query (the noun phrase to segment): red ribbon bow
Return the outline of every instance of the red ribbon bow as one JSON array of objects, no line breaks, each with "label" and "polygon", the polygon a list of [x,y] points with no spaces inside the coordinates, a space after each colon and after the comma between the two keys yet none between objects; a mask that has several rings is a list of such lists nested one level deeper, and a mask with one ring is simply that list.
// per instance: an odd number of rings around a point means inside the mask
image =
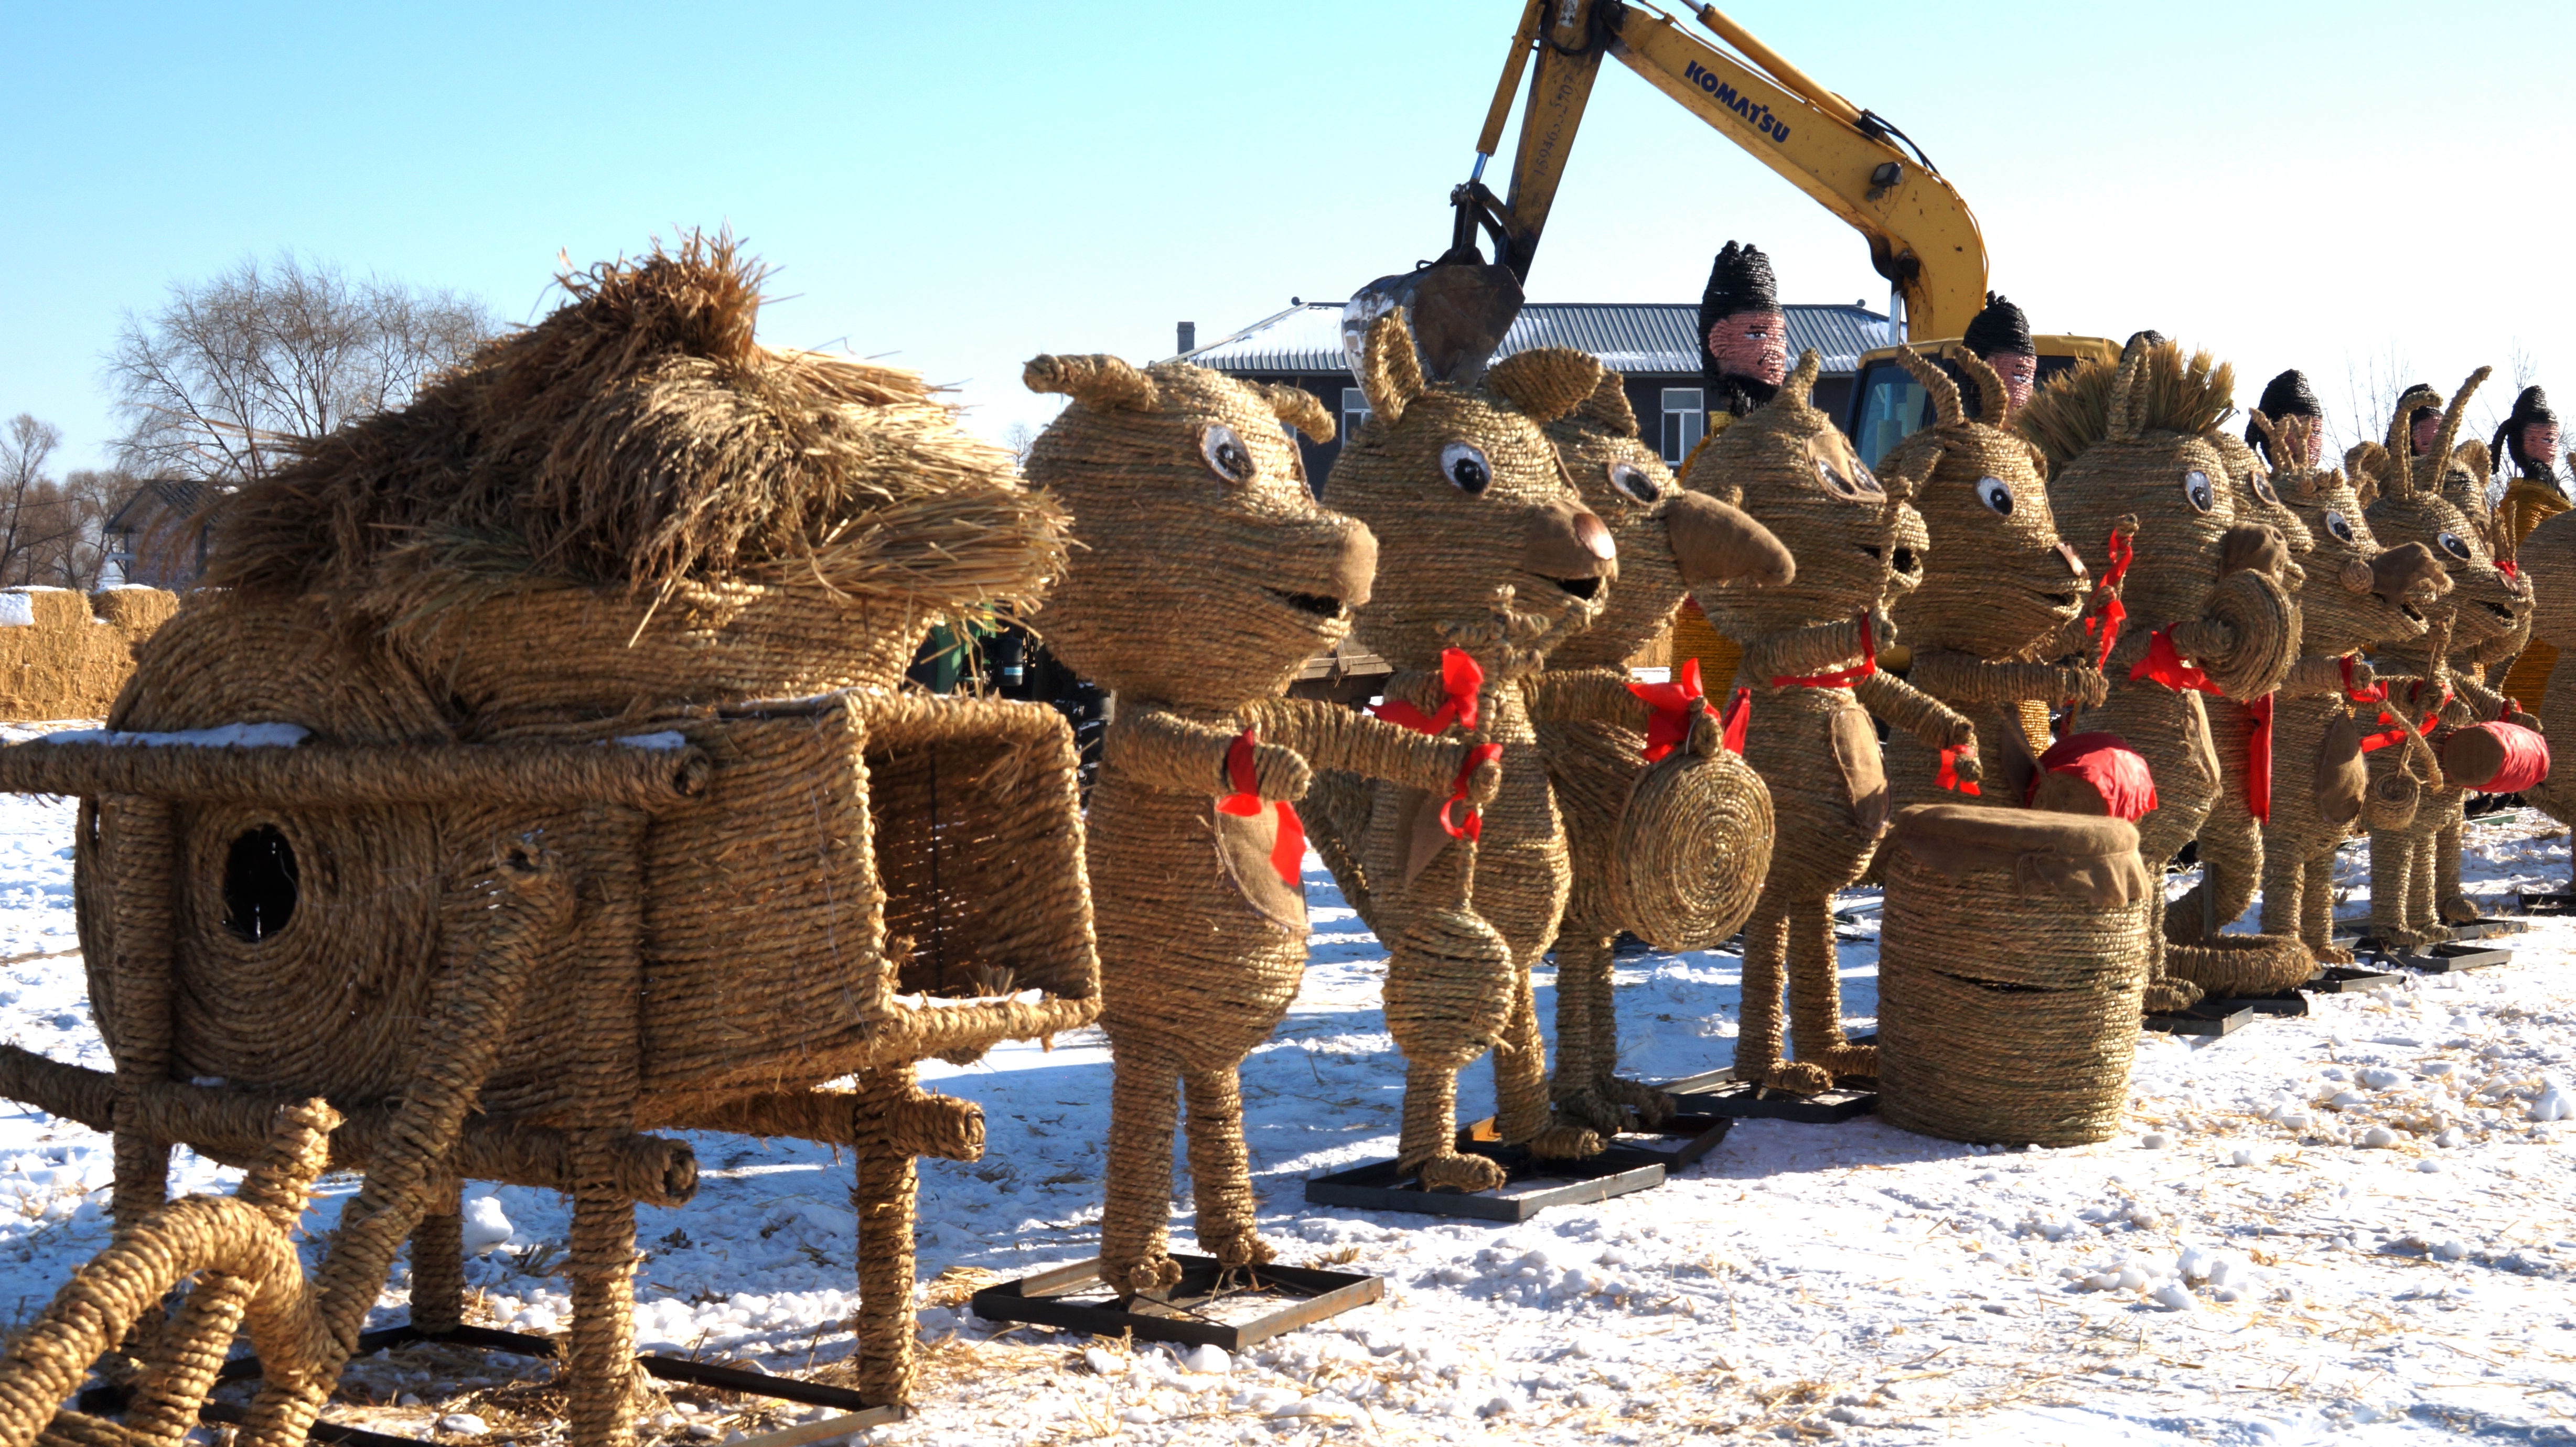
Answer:
[{"label": "red ribbon bow", "polygon": [[2124,604],[2116,591],[2134,558],[2134,548],[2128,538],[2115,530],[2106,542],[2109,565],[2097,588],[2104,604],[2096,616],[2086,619],[2087,636],[2094,635],[2098,626],[2101,646],[2096,668],[2105,668],[2127,614]]},{"label": "red ribbon bow", "polygon": [[[2360,741],[2359,748],[2361,752],[2367,753],[2402,742],[2410,732],[2402,722],[2383,708],[2378,714],[2376,722],[2392,726],[2382,731],[2366,736]],[[2441,699],[2426,716],[2419,732],[2429,733],[2439,720],[2441,707],[2451,701],[2453,695],[2447,688]],[[2387,688],[2383,683],[2376,690],[2382,700],[2386,697]]]},{"label": "red ribbon bow", "polygon": [[1658,761],[1688,739],[1692,716],[1691,705],[1704,699],[1699,659],[1693,657],[1685,659],[1670,683],[1628,683],[1629,691],[1654,710],[1641,756],[1647,762]]},{"label": "red ribbon bow", "polygon": [[1739,687],[1732,696],[1721,721],[1723,747],[1740,757],[1744,753],[1749,723],[1752,690],[1748,687]]},{"label": "red ribbon bow", "polygon": [[1981,797],[1981,786],[1975,781],[1961,781],[1956,772],[1956,760],[1963,755],[1973,758],[1976,754],[1972,746],[1942,748],[1936,782],[1939,788]]},{"label": "red ribbon bow", "polygon": [[[1255,728],[1248,726],[1230,743],[1227,759],[1228,778],[1236,792],[1221,798],[1216,806],[1221,812],[1242,817],[1256,817],[1265,805],[1258,795],[1255,756],[1258,741]],[[1302,823],[1288,800],[1270,801],[1276,812],[1277,831],[1270,857],[1271,865],[1286,885],[1301,888],[1305,834]]]},{"label": "red ribbon bow", "polygon": [[2353,703],[2384,703],[2388,696],[2387,684],[2375,683],[2367,688],[2357,688],[2354,684],[2355,657],[2348,653],[2338,659],[2346,698]]},{"label": "red ribbon bow", "polygon": [[[1426,713],[1409,702],[1395,698],[1370,708],[1379,719],[1425,734],[1440,735],[1453,725],[1473,730],[1479,722],[1479,694],[1485,678],[1481,668],[1467,651],[1452,646],[1442,652],[1444,703],[1436,713]],[[1452,819],[1453,810],[1467,799],[1472,775],[1485,760],[1501,758],[1503,749],[1497,742],[1471,747],[1454,782],[1453,791],[1442,807],[1438,820],[1449,837],[1481,838],[1481,811],[1470,807],[1465,813],[1463,823]]]},{"label": "red ribbon bow", "polygon": [[2494,562],[2498,570],[2510,579],[2518,579],[2518,563],[2511,559],[2499,559]]},{"label": "red ribbon bow", "polygon": [[1854,667],[1811,676],[1791,676],[1773,677],[1769,685],[1776,688],[1792,687],[1841,687],[1876,673],[1875,649],[1869,615],[1864,611],[1859,617],[1860,631],[1860,662]]},{"label": "red ribbon bow", "polygon": [[2215,695],[2221,691],[2198,667],[2183,661],[2170,637],[2170,628],[2151,633],[2149,652],[2133,669],[2130,676],[2132,681],[2153,680],[2177,691],[2187,689]]},{"label": "red ribbon bow", "polygon": [[2274,712],[2275,694],[2268,693],[2246,705],[2246,712],[2253,725],[2247,746],[2246,767],[2246,792],[2249,811],[2258,822],[2268,823],[2271,810]]}]

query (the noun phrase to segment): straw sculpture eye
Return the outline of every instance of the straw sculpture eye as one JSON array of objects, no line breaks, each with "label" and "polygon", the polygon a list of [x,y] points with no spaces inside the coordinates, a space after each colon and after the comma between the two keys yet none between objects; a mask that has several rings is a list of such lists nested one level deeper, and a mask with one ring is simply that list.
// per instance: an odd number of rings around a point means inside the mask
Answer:
[{"label": "straw sculpture eye", "polygon": [[2250,474],[2251,488],[2258,498],[2267,505],[2280,506],[2279,499],[2268,477],[2259,472]]},{"label": "straw sculpture eye", "polygon": [[2196,511],[2205,514],[2211,511],[2214,499],[2207,474],[2197,469],[2184,472],[2181,485],[2186,499]]},{"label": "straw sculpture eye", "polygon": [[1211,423],[1203,427],[1200,434],[1200,449],[1204,459],[1221,480],[1232,486],[1249,482],[1255,474],[1256,466],[1237,436],[1229,427],[1221,423]]},{"label": "straw sculpture eye", "polygon": [[1991,510],[2000,515],[2009,516],[2014,508],[2014,499],[2010,487],[2000,479],[1992,476],[1987,476],[1980,479],[1977,485],[1977,494],[1980,501]]},{"label": "straw sculpture eye", "polygon": [[1855,459],[1853,463],[1853,481],[1858,490],[1866,493],[1883,495],[1882,486],[1871,470],[1864,464]]},{"label": "straw sculpture eye", "polygon": [[2456,535],[2446,531],[2439,534],[2437,540],[2440,547],[2454,558],[2461,561],[2468,561],[2472,559],[2472,553],[2468,545]]},{"label": "straw sculpture eye", "polygon": [[1442,473],[1461,491],[1471,496],[1481,495],[1491,483],[1491,472],[1487,457],[1476,446],[1463,442],[1451,442],[1444,447],[1441,458]]},{"label": "straw sculpture eye", "polygon": [[1640,503],[1652,503],[1658,497],[1654,482],[1642,469],[1625,462],[1611,462],[1608,467],[1608,475],[1613,488],[1622,494]]},{"label": "straw sculpture eye", "polygon": [[2349,543],[2354,541],[2355,535],[2350,523],[2340,511],[2330,509],[2324,516],[2324,524],[2329,533],[2337,539]]}]

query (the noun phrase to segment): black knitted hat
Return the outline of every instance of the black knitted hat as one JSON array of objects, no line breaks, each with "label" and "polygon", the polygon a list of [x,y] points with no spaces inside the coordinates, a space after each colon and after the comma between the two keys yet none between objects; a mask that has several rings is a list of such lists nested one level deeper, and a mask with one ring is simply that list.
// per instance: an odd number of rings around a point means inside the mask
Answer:
[{"label": "black knitted hat", "polygon": [[1779,312],[1775,274],[1766,255],[1752,244],[1729,240],[1716,257],[1699,308],[1698,342],[1705,385],[1722,396],[1708,399],[1711,410],[1728,410],[1740,415],[1772,398],[1777,388],[1756,379],[1722,373],[1708,343],[1709,331],[1723,318],[1745,312]]},{"label": "black knitted hat", "polygon": [[2408,424],[2411,428],[2429,416],[2439,416],[2441,412],[2440,397],[2429,384],[2419,382],[2408,386],[2401,393],[2401,401],[2408,395],[2416,393],[2433,394],[2434,399],[2432,403],[2415,407],[2409,415]]},{"label": "black knitted hat", "polygon": [[2000,294],[1988,291],[1985,306],[1969,324],[1963,337],[1966,347],[1984,359],[2000,354],[2038,355],[2025,312]]},{"label": "black knitted hat", "polygon": [[2527,387],[2519,394],[2509,416],[2499,425],[2489,451],[2499,464],[2509,458],[2519,473],[2526,476],[2547,476],[2554,473],[2556,458],[2531,458],[2523,452],[2522,440],[2524,429],[2533,423],[2554,422],[2561,420],[2550,407],[2543,388],[2536,385]]},{"label": "black knitted hat", "polygon": [[[2288,416],[2299,416],[2315,419],[2322,419],[2321,405],[2304,373],[2296,369],[2288,369],[2277,375],[2265,387],[2257,408],[2276,425]],[[2278,467],[2279,461],[2270,457],[2269,445],[2256,425],[2249,420],[2245,435],[2246,441],[2264,455],[2266,461]]]}]

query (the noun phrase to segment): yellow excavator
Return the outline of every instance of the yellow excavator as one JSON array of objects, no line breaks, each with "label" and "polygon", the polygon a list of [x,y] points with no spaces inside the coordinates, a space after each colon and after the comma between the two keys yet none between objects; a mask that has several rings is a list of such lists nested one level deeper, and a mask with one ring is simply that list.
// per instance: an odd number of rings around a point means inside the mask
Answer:
[{"label": "yellow excavator", "polygon": [[[1480,136],[1470,177],[1450,193],[1454,216],[1450,249],[1434,262],[1372,283],[1353,296],[1343,316],[1344,344],[1354,357],[1373,319],[1399,305],[1409,312],[1426,371],[1436,378],[1473,382],[1519,312],[1525,282],[1602,60],[1612,56],[1847,222],[1868,241],[1873,268],[1890,284],[1891,333],[1932,354],[1948,352],[1984,304],[1988,272],[1983,236],[1966,202],[1911,139],[1887,120],[1824,88],[1713,6],[1693,7],[1696,20],[1734,52],[1722,49],[1659,8],[1623,0],[1527,0]],[[1863,355],[1844,425],[1870,465],[1896,441],[1929,421],[1930,400],[1897,363],[1892,345]],[[2087,357],[2117,358],[2118,345],[2100,337],[2036,336],[2042,379]],[[1506,194],[1498,197],[1482,180],[1526,77],[1528,93]],[[1496,259],[1487,263],[1476,245],[1479,229],[1492,241]]]}]

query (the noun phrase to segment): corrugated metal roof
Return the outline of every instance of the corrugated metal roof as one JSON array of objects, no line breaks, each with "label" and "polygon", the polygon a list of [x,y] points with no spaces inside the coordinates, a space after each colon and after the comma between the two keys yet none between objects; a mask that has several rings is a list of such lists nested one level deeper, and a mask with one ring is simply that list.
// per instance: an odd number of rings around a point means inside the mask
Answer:
[{"label": "corrugated metal roof", "polygon": [[[1598,356],[1607,366],[1632,375],[1697,375],[1697,303],[1539,303],[1526,303],[1497,352],[1498,357],[1536,346],[1570,347]],[[1290,308],[1183,355],[1185,360],[1227,372],[1324,373],[1346,370],[1340,331],[1342,303],[1314,303]],[[1857,370],[1859,353],[1885,344],[1886,318],[1859,306],[1790,304],[1785,307],[1792,359],[1809,347],[1818,351],[1825,375],[1847,375]]]}]

